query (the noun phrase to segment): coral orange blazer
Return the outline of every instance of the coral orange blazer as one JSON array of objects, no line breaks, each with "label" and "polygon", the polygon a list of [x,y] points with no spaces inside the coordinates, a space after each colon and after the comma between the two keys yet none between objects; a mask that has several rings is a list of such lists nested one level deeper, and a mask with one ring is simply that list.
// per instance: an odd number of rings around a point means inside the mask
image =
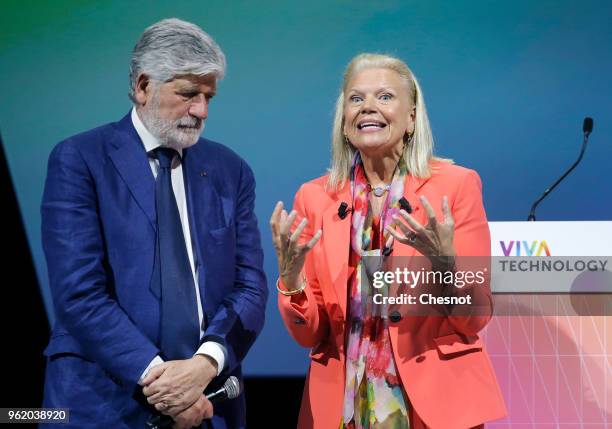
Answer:
[{"label": "coral orange blazer", "polygon": [[[278,305],[285,324],[291,336],[301,345],[312,349],[310,366],[305,386],[299,419],[298,428],[337,429],[341,423],[345,383],[345,361],[348,270],[351,216],[341,220],[337,211],[341,202],[352,204],[349,183],[337,192],[326,190],[326,175],[303,185],[295,196],[294,209],[309,222],[304,235],[311,236],[321,228],[323,232],[321,239],[307,255],[303,272],[307,280],[306,293],[290,296],[278,295]],[[412,428],[453,429],[469,428],[506,416],[504,401],[488,356],[477,334],[486,325],[492,312],[491,294],[487,284],[479,293],[491,310],[485,316],[408,316],[388,325],[395,363],[410,404]],[[413,216],[422,224],[426,224],[426,215],[417,197],[425,194],[439,219],[443,218],[441,207],[442,196],[447,195],[455,224],[454,244],[458,256],[490,256],[490,235],[481,196],[481,182],[476,172],[445,162],[433,161],[431,178],[421,179],[407,176],[403,193],[414,209]],[[411,256],[417,251],[396,241],[393,247],[393,256]]]}]

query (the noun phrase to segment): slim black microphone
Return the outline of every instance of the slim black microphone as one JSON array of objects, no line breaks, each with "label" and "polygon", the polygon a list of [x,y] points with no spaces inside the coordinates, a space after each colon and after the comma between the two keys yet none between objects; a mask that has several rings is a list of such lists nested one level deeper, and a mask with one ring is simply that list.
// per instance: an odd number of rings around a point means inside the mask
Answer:
[{"label": "slim black microphone", "polygon": [[[241,384],[236,376],[230,376],[225,382],[223,386],[218,390],[212,393],[206,395],[206,397],[211,403],[216,404],[225,400],[233,399],[239,396],[242,390]],[[170,416],[159,414],[153,416],[146,422],[145,429],[171,429],[175,423]]]},{"label": "slim black microphone", "polygon": [[341,219],[345,219],[348,214],[348,213],[352,210],[348,208],[348,204],[345,202],[341,202],[341,203],[338,209],[338,215],[340,218]]},{"label": "slim black microphone", "polygon": [[535,212],[537,207],[543,199],[545,199],[550,193],[581,161],[583,157],[588,142],[588,138],[593,128],[593,119],[589,117],[585,117],[583,124],[583,142],[580,153],[578,158],[566,172],[556,181],[533,203],[527,221],[536,221]]},{"label": "slim black microphone", "polygon": [[584,121],[583,122],[583,133],[584,133],[587,138],[589,136],[593,129],[593,123],[594,125],[593,119],[589,117],[585,117]]},{"label": "slim black microphone", "polygon": [[406,212],[410,214],[413,210],[408,200],[404,197],[402,197],[399,201],[399,203],[402,209],[406,211]]}]

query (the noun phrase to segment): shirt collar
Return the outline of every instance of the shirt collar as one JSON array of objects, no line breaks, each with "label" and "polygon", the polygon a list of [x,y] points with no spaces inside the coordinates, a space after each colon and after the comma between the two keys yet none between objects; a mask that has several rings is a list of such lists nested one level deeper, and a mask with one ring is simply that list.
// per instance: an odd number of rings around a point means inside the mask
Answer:
[{"label": "shirt collar", "polygon": [[[144,146],[146,152],[148,153],[162,145],[159,141],[146,127],[140,118],[137,112],[135,107],[133,107],[131,113],[131,119],[134,127]],[[180,157],[182,157],[182,150],[178,150]]]}]

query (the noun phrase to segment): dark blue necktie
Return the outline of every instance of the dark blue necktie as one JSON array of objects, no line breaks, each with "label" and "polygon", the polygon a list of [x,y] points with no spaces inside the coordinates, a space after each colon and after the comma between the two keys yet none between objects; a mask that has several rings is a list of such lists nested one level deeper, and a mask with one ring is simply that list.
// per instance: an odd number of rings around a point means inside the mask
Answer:
[{"label": "dark blue necktie", "polygon": [[171,179],[171,167],[173,159],[179,154],[173,149],[162,147],[153,151],[151,155],[159,160],[159,167],[156,182],[157,244],[152,288],[161,294],[161,307],[160,348],[162,356],[165,360],[184,359],[193,356],[199,344],[199,328],[195,287],[179,213]]}]

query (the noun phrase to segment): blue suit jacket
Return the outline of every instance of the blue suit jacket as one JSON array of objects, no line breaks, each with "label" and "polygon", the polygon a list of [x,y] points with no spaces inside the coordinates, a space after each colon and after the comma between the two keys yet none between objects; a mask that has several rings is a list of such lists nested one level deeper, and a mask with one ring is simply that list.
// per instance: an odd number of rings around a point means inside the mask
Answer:
[{"label": "blue suit jacket", "polygon": [[[155,183],[146,153],[128,115],[121,120],[72,137],[58,144],[51,153],[42,205],[42,234],[57,322],[45,353],[48,357],[44,406],[70,408],[70,427],[143,428],[150,413],[132,398],[141,374],[159,351],[160,301],[150,286],[153,267],[156,232]],[[259,231],[254,213],[255,183],[251,169],[238,155],[220,144],[201,138],[198,143],[184,151],[182,159],[193,248],[197,257],[200,294],[202,298],[206,330],[203,341],[214,340],[227,348],[226,368],[217,380],[221,381],[231,374],[240,375],[240,364],[263,326],[267,293]],[[214,428],[244,427],[244,400],[242,396],[215,407]]]}]

